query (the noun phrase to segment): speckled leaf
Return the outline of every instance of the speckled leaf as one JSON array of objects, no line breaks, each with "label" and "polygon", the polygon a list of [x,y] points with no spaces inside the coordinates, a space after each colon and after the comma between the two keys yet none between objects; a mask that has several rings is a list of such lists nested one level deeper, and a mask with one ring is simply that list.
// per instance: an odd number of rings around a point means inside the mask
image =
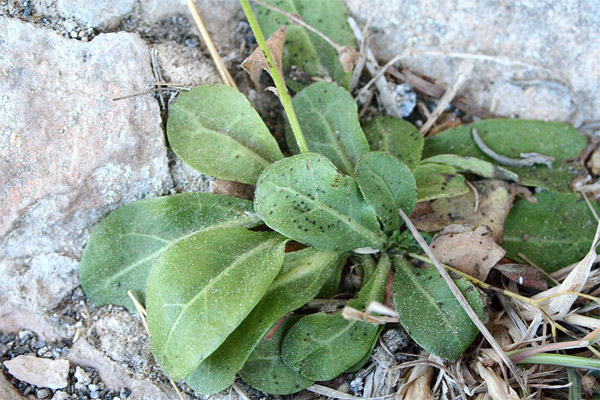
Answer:
[{"label": "speckled leaf", "polygon": [[580,196],[573,194],[557,194],[550,192],[543,192],[536,195],[537,204],[531,204],[523,199],[516,202],[513,206],[505,222],[503,247],[507,250],[508,256],[516,260],[520,260],[517,254],[522,253],[531,261],[549,273],[581,260],[589,250],[593,239],[597,223],[585,202]]},{"label": "speckled leaf", "polygon": [[[334,84],[319,81],[304,89],[293,98],[293,105],[310,151],[321,154],[330,159],[337,168],[347,175],[354,176],[356,164],[360,158],[369,151],[369,146],[360,126],[358,118],[357,106],[349,92]],[[287,142],[292,152],[299,153],[294,137],[288,124],[286,131]]]},{"label": "speckled leaf", "polygon": [[347,258],[343,258],[329,270],[328,274],[319,292],[314,297],[318,299],[328,299],[334,296],[338,292],[340,285],[342,272],[346,259]]},{"label": "speckled leaf", "polygon": [[289,316],[279,328],[270,340],[261,340],[252,353],[244,366],[239,372],[240,377],[254,388],[269,394],[276,395],[282,395],[295,393],[310,386],[314,381],[306,378],[301,374],[285,365],[281,359],[280,352],[281,345],[285,336],[289,330],[301,317],[299,316]]},{"label": "speckled leaf", "polygon": [[383,248],[385,240],[374,212],[364,200],[354,179],[340,173],[326,157],[313,153],[306,153],[284,159],[269,166],[261,176],[257,184],[255,199],[255,210],[269,227],[292,239],[323,250],[343,252],[362,247]]},{"label": "speckled leaf", "polygon": [[491,119],[457,127],[440,133],[425,141],[424,157],[429,157],[440,154],[452,154],[476,157],[500,165],[481,151],[472,139],[471,130],[475,128],[485,144],[497,153],[508,157],[518,159],[521,153],[527,153],[534,152],[556,158],[551,169],[544,165],[537,165],[530,167],[518,167],[502,166],[516,173],[524,185],[541,187],[558,192],[569,192],[569,185],[579,169],[571,160],[576,159],[585,147],[587,140],[572,127],[563,123],[523,120]]},{"label": "speckled leaf", "polygon": [[[414,267],[402,257],[394,257],[395,274],[393,283],[395,308],[398,314],[400,322],[414,341],[427,351],[439,357],[446,359],[454,359],[460,356],[473,341],[478,334],[478,330],[456,299],[441,276],[433,266],[423,269]],[[480,319],[483,315],[483,301],[476,288],[464,278],[454,279],[454,281]]]},{"label": "speckled leaf", "polygon": [[414,176],[417,186],[417,201],[433,200],[439,198],[455,197],[467,193],[469,189],[466,184],[464,177],[457,172],[454,168],[446,165],[436,164],[431,163],[418,166],[414,171]]},{"label": "speckled leaf", "polygon": [[181,93],[175,102],[170,106],[167,127],[168,138],[173,151],[186,163],[206,175],[220,179],[250,184],[254,184],[262,171],[272,162],[284,158],[275,140],[258,114],[251,106],[245,96],[238,91],[225,85],[206,86],[197,86],[190,91]]},{"label": "speckled leaf", "polygon": [[[286,74],[285,79],[289,87],[296,91],[313,82],[313,77],[328,78],[346,88],[349,87],[351,72],[345,73],[339,60],[337,51],[317,35],[300,26],[291,23],[287,17],[258,5],[254,7],[257,18],[265,36],[269,36],[283,25],[287,26],[288,32],[286,43],[284,49],[283,63]],[[347,17],[343,4],[338,0],[319,1],[305,0],[265,0],[265,2],[291,13],[300,15],[304,21],[322,33],[341,46],[354,46],[354,36],[347,22]]]},{"label": "speckled leaf", "polygon": [[328,277],[330,270],[346,260],[347,255],[308,248],[299,251],[286,254],[281,272],[272,283],[262,299],[232,334],[223,343],[220,347],[200,364],[185,380],[195,391],[205,394],[213,394],[225,389],[233,383],[236,374],[242,367],[250,354],[263,337],[281,317],[303,305],[315,296]]},{"label": "speckled leaf", "polygon": [[512,181],[518,181],[519,179],[517,174],[504,168],[483,160],[473,157],[468,156],[464,157],[451,154],[441,154],[439,155],[430,157],[421,161],[421,164],[434,163],[451,166],[452,167],[459,171],[472,173],[487,178],[494,178]]},{"label": "speckled leaf", "polygon": [[223,228],[195,234],[177,243],[164,253],[155,264],[148,279],[147,298],[148,323],[153,353],[163,370],[175,380],[185,377],[222,344],[228,336],[255,307],[279,272],[283,263],[286,238],[274,232],[255,232],[240,228]]},{"label": "speckled leaf", "polygon": [[399,228],[401,222],[398,212],[399,207],[409,216],[417,202],[417,189],[415,180],[410,170],[406,165],[390,154],[383,152],[370,152],[361,158],[356,168],[356,180],[366,201],[375,211],[386,232],[390,232]]},{"label": "speckled leaf", "polygon": [[254,212],[251,202],[232,197],[203,193],[186,193],[173,196],[133,202],[117,209],[102,221],[90,237],[79,266],[80,281],[87,297],[96,305],[111,304],[125,305],[131,312],[136,310],[127,293],[131,289],[137,299],[145,304],[146,281],[153,263],[162,253],[179,241],[194,233],[221,227],[232,227],[237,226],[250,228],[263,223]]},{"label": "speckled leaf", "polygon": [[418,165],[422,154],[424,141],[423,137],[415,126],[404,120],[397,118],[386,116],[380,116],[372,119],[363,123],[363,130],[372,151],[383,151],[391,154],[402,161],[413,171]]},{"label": "speckled leaf", "polygon": [[[320,381],[333,379],[341,373],[361,361],[370,350],[375,336],[379,334],[379,327],[360,321],[344,319],[340,312],[332,315],[321,312],[304,317],[293,326],[285,338],[282,347],[282,358],[286,365],[299,372],[309,379]],[[358,309],[364,310],[367,304],[373,300],[382,301],[391,263],[389,256],[383,252],[375,273],[359,292],[357,298],[348,302],[348,306]]]}]

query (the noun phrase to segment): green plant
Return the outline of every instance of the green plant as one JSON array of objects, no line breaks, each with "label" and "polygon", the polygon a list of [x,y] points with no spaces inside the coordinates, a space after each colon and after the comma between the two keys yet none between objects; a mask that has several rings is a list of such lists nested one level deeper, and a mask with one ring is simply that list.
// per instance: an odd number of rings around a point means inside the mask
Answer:
[{"label": "green plant", "polygon": [[[94,304],[119,304],[134,310],[126,291],[131,290],[146,305],[153,352],[165,372],[174,379],[183,379],[194,389],[209,395],[229,386],[238,374],[257,388],[272,394],[289,394],[359,367],[367,360],[382,327],[323,312],[307,314],[306,310],[285,320],[268,341],[264,338],[278,321],[316,297],[326,299],[337,292],[342,268],[352,254],[367,253],[358,257],[363,284],[347,305],[362,311],[373,299],[382,302],[391,270],[393,274],[394,303],[402,325],[421,347],[445,359],[458,358],[476,337],[477,329],[434,268],[416,268],[404,256],[416,247],[405,230],[397,209],[410,216],[417,202],[461,196],[469,191],[463,172],[489,178],[504,179],[564,192],[573,173],[569,159],[576,156],[586,141],[574,130],[564,125],[531,121],[487,120],[449,130],[426,141],[410,123],[390,117],[379,117],[360,125],[356,104],[344,87],[349,76],[341,71],[332,52],[299,53],[294,48],[319,41],[300,27],[290,34],[290,56],[309,74],[325,73],[341,84],[323,82],[291,85],[299,90],[291,103],[281,95],[288,116],[297,115],[298,126],[288,129],[289,148],[298,154],[286,158],[257,113],[242,94],[226,86],[200,86],[180,95],[170,110],[167,128],[171,147],[186,163],[208,176],[256,185],[254,202],[223,195],[189,193],[128,204],[109,215],[92,234],[80,265],[81,282],[86,294]],[[489,146],[509,154],[535,151],[554,157],[556,166],[504,167],[480,152],[468,134],[475,127]],[[456,284],[480,317],[484,316],[484,300],[470,281],[456,276]],[[288,1],[284,4],[317,23],[324,9],[300,7],[305,1]],[[516,255],[523,244],[509,223],[509,239]],[[286,245],[294,240],[309,247],[286,253]],[[274,31],[266,11],[258,14],[269,31]],[[279,94],[288,93],[280,78],[275,78]],[[277,76],[272,57],[269,70]],[[263,39],[258,41],[270,60]],[[335,2],[322,2],[329,7],[338,7]],[[529,212],[525,206],[513,214]],[[253,229],[265,224],[271,230]],[[511,137],[508,148],[503,135]]]}]

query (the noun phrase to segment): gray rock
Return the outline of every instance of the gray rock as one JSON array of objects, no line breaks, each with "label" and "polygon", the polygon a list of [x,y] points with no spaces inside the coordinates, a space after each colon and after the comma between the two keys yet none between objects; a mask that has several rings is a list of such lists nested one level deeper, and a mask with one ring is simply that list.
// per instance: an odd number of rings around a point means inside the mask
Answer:
[{"label": "gray rock", "polygon": [[[65,39],[50,31],[15,20],[0,17],[0,99],[3,111],[0,116],[2,135],[0,142],[0,208],[5,210],[0,217],[0,259],[4,260],[4,270],[33,269],[30,273],[34,278],[55,274],[55,279],[63,279],[65,292],[76,285],[74,260],[78,259],[92,227],[112,209],[140,198],[164,194],[172,184],[169,175],[165,145],[158,105],[150,94],[118,101],[112,98],[145,90],[151,87],[152,79],[148,49],[136,35],[125,33],[100,35],[88,43]],[[21,290],[20,279],[14,274],[16,280],[2,282],[4,288],[13,283],[16,291]]]},{"label": "gray rock", "polygon": [[136,2],[135,0],[106,0],[85,2],[85,4],[77,0],[56,0],[56,7],[58,14],[65,18],[78,20],[91,27],[102,29],[109,27],[116,27],[124,17],[131,13]]},{"label": "gray rock", "polygon": [[[426,6],[419,0],[396,1],[382,0],[369,1],[345,0],[346,6],[362,26],[372,15],[370,44],[374,52],[385,61],[406,51],[415,51],[402,60],[402,64],[415,72],[425,74],[447,85],[453,81],[460,58],[449,53],[474,54],[501,58],[505,63],[487,61],[482,58],[475,60],[476,68],[466,82],[462,92],[482,106],[500,115],[574,122],[600,120],[600,67],[597,61],[600,57],[600,9],[596,0],[572,0],[545,2],[522,0],[505,5],[489,0],[476,2],[468,1],[435,2],[435,6]],[[418,52],[428,50],[447,54],[429,55]],[[581,104],[582,116],[578,112],[575,103]]]},{"label": "gray rock", "polygon": [[59,389],[66,387],[70,364],[68,360],[54,360],[27,355],[22,355],[4,362],[8,372],[17,379],[42,388]]}]

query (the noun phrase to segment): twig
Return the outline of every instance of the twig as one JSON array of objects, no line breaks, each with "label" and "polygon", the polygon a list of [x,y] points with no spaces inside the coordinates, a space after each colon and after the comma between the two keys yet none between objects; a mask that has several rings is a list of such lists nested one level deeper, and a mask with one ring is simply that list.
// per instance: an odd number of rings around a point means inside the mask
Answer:
[{"label": "twig", "polygon": [[521,258],[531,266],[535,268],[537,270],[548,279],[554,283],[556,285],[560,285],[560,282],[547,272],[529,259],[522,253],[518,253],[518,256]]},{"label": "twig", "polygon": [[229,72],[225,66],[223,61],[219,54],[205,25],[193,1],[194,0],[186,0],[188,7],[199,30],[202,38],[205,43],[221,77],[223,83],[237,90],[238,88]]},{"label": "twig", "polygon": [[177,90],[184,90],[189,91],[191,87],[187,86],[189,87],[181,87],[175,88],[171,87],[159,88],[155,88],[140,92],[122,96],[115,98],[112,99],[112,101],[117,101],[142,95],[147,94]]},{"label": "twig", "polygon": [[[389,87],[384,75],[380,75],[375,81],[375,85],[379,93],[379,98],[384,109],[386,110],[387,114],[399,118],[403,118],[396,103],[395,98]],[[366,60],[366,66],[370,74],[373,76],[377,75],[380,68],[374,55],[368,46],[365,46],[364,53]],[[358,42],[362,42],[363,38],[362,32],[354,19],[350,17],[348,18],[348,22]]]},{"label": "twig", "polygon": [[514,375],[523,391],[527,393],[528,391],[521,377],[519,372],[503,350],[472,308],[462,293],[442,265],[441,265],[420,233],[406,214],[400,208],[398,211],[415,239],[433,263],[440,274],[457,300],[475,325],[494,349],[500,358],[508,367]]},{"label": "twig", "polygon": [[504,165],[515,167],[521,167],[532,166],[536,164],[544,164],[550,168],[552,167],[552,162],[556,159],[550,156],[543,155],[536,153],[521,153],[520,155],[524,159],[515,159],[504,156],[497,153],[487,146],[483,141],[474,127],[471,132],[473,139],[480,150],[495,161]]},{"label": "twig", "polygon": [[250,398],[237,383],[233,382],[232,387],[239,396],[244,400],[251,400]]},{"label": "twig", "polygon": [[[392,66],[388,69],[390,74],[394,77],[410,85],[418,92],[430,97],[439,98],[443,96],[445,89],[440,86],[430,82],[424,79],[407,69],[403,69],[402,73]],[[452,100],[450,104],[459,109],[471,115],[486,119],[497,117],[496,115],[476,105],[463,97],[457,96]]]},{"label": "twig", "polygon": [[465,180],[466,185],[473,191],[474,195],[474,213],[476,213],[478,212],[479,204],[479,194],[476,188],[472,183],[467,180]]},{"label": "twig", "polygon": [[343,392],[320,385],[314,384],[307,388],[308,390],[321,395],[332,398],[342,400],[374,400],[388,398],[395,396],[394,393],[387,395],[378,397],[374,397],[366,398],[354,396]]},{"label": "twig", "polygon": [[453,83],[440,99],[430,118],[426,122],[420,129],[420,133],[426,136],[429,131],[439,117],[455,97],[458,91],[472,71],[474,65],[470,62],[463,62],[459,67],[458,75]]}]

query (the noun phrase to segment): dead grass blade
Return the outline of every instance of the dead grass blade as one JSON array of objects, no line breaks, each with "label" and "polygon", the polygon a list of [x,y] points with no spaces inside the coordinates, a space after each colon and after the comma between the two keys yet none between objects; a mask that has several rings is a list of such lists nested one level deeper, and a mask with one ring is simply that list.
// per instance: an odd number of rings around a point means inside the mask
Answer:
[{"label": "dead grass blade", "polygon": [[238,88],[220,56],[204,23],[193,1],[194,0],[186,0],[188,7],[199,30],[201,36],[208,49],[211,56],[216,66],[218,72],[222,79],[223,83],[237,90]]}]

